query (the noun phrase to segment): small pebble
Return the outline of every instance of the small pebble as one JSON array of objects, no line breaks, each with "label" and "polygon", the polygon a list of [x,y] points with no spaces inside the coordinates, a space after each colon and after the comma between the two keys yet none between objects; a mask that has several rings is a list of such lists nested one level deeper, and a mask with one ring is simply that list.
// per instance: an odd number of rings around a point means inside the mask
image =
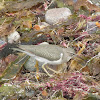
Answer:
[{"label": "small pebble", "polygon": [[15,31],[9,35],[8,38],[8,42],[11,43],[18,42],[20,38],[20,34],[16,31]]},{"label": "small pebble", "polygon": [[51,24],[55,24],[63,22],[68,20],[68,18],[71,14],[71,12],[69,8],[55,8],[48,10],[45,15],[45,19],[47,23],[53,25]]}]

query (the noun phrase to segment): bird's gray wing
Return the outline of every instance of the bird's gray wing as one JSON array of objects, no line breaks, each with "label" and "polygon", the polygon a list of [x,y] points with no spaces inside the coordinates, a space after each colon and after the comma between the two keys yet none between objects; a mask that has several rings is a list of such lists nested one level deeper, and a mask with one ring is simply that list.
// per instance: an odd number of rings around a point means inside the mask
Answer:
[{"label": "bird's gray wing", "polygon": [[36,55],[37,56],[42,57],[51,61],[58,60],[60,59],[61,55],[62,52],[63,54],[62,48],[56,45],[20,45],[19,48],[21,48],[21,49],[31,53],[32,54]]}]

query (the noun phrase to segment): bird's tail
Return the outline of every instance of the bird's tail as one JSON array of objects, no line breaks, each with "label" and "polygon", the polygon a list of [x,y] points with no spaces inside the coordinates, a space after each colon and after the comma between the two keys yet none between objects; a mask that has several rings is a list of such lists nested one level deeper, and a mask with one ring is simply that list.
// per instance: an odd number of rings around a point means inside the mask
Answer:
[{"label": "bird's tail", "polygon": [[11,44],[9,43],[5,45],[0,51],[0,59],[7,57],[9,54],[17,54],[18,51],[13,49],[16,48],[17,49],[18,48],[18,44]]}]

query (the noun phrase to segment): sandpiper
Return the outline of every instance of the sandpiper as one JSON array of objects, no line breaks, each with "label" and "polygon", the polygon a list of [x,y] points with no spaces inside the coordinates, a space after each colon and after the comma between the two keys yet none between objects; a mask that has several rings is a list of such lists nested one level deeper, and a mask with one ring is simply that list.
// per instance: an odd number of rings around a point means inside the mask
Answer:
[{"label": "sandpiper", "polygon": [[[47,44],[42,43],[38,45],[19,45],[19,48],[15,48],[13,49],[24,53],[25,53],[30,56],[32,56],[38,61],[43,63],[42,67],[47,74],[47,75],[51,76],[53,76],[49,74],[45,68],[44,65],[49,64],[53,65],[57,65],[62,64],[69,61],[73,56],[74,54],[75,56],[75,52],[74,49],[70,48],[71,47],[65,48],[63,48],[57,45],[48,44],[46,43]],[[58,72],[48,67],[47,67],[48,69],[56,73],[58,73]]]}]

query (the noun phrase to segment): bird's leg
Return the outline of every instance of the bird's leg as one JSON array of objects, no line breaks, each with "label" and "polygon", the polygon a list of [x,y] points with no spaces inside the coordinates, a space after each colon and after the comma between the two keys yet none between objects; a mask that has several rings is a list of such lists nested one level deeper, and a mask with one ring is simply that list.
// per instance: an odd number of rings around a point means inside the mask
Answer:
[{"label": "bird's leg", "polygon": [[[84,44],[80,42],[77,44],[76,45],[76,46],[81,47],[83,47],[78,51],[77,55],[80,56],[80,55],[83,51],[85,48],[85,44]],[[71,60],[70,66],[71,70],[75,69],[76,65],[77,67],[77,62],[75,60]]]},{"label": "bird's leg", "polygon": [[36,65],[35,63],[36,71],[36,78],[39,79],[39,70],[38,65],[38,61],[36,59]]},{"label": "bird's leg", "polygon": [[83,51],[85,48],[85,44],[79,43],[79,47],[82,47],[77,54],[78,55],[80,55]]},{"label": "bird's leg", "polygon": [[47,73],[48,76],[52,77],[54,75],[50,75],[44,66],[47,64],[43,64],[42,66],[43,70]]},{"label": "bird's leg", "polygon": [[60,73],[60,70],[56,71],[51,68],[50,69],[47,65],[46,68],[57,74]]}]

